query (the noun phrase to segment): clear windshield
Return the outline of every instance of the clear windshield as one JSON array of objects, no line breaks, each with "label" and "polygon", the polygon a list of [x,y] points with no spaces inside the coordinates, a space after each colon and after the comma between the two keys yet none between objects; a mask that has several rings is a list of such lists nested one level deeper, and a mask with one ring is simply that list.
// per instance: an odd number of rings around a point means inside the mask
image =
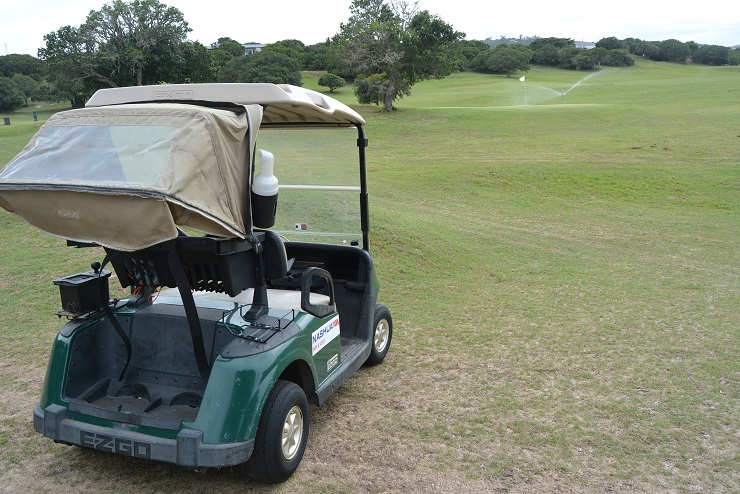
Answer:
[{"label": "clear windshield", "polygon": [[334,128],[328,129],[285,129],[263,128],[258,135],[257,146],[274,154],[274,173],[280,182],[276,222],[272,230],[290,240],[343,244],[362,243],[360,208],[360,175],[357,142],[357,130],[353,128],[345,129]]},{"label": "clear windshield", "polygon": [[21,159],[13,162],[1,173],[0,178],[40,179],[79,182],[106,183],[127,183],[151,185],[158,185],[162,173],[170,157],[173,143],[179,131],[176,126],[151,125],[119,126],[78,125],[74,126],[46,127],[44,132],[39,135],[32,150]]}]

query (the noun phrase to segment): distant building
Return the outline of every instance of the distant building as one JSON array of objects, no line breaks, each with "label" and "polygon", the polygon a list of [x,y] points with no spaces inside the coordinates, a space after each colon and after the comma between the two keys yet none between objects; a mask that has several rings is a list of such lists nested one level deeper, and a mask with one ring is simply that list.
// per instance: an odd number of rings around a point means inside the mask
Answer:
[{"label": "distant building", "polygon": [[538,36],[531,36],[519,35],[519,37],[506,37],[502,35],[499,39],[495,39],[489,37],[482,41],[487,44],[489,47],[494,48],[500,45],[523,45],[527,46],[533,41],[539,38]]},{"label": "distant building", "polygon": [[596,44],[595,42],[594,42],[575,41],[575,45],[577,48],[586,49],[590,49],[595,48]]},{"label": "distant building", "polygon": [[253,43],[245,43],[244,45],[243,43],[244,50],[244,54],[246,55],[253,54],[253,53],[261,51],[266,45],[265,44]]},{"label": "distant building", "polygon": [[[244,55],[249,55],[261,51],[267,44],[253,43],[243,43],[242,45],[244,49]],[[214,50],[218,48],[218,43],[212,43],[207,49]]]}]

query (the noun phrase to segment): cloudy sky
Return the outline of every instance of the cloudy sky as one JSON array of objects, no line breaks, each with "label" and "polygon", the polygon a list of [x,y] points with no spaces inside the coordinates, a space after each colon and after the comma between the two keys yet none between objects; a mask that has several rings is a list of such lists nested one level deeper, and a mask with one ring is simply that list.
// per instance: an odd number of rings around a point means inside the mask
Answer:
[{"label": "cloudy sky", "polygon": [[[740,44],[740,9],[734,0],[704,0],[700,2],[641,0],[619,0],[611,2],[561,2],[542,0],[491,2],[484,0],[418,0],[419,8],[436,14],[470,39],[528,36],[572,38],[581,41],[595,41],[610,36],[658,40],[674,38],[684,41],[731,46]],[[160,0],[166,4],[179,8],[192,29],[188,38],[209,45],[220,37],[230,37],[238,41],[267,43],[285,39],[297,39],[308,45],[323,41],[337,32],[340,24],[348,19],[351,0],[281,0],[245,1],[227,0]],[[37,55],[37,49],[44,46],[43,36],[66,25],[79,26],[91,10],[99,10],[107,1],[101,0],[0,0],[0,54],[17,53]]]}]

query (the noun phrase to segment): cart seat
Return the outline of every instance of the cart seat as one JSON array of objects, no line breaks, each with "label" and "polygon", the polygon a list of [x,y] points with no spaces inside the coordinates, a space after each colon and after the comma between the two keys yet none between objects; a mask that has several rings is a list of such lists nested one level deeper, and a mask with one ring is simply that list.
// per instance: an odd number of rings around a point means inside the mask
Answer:
[{"label": "cart seat", "polygon": [[[301,311],[301,291],[295,290],[267,289],[267,292],[270,308],[280,309],[288,311],[292,310]],[[239,305],[248,305],[252,303],[254,294],[254,289],[250,288],[245,290],[233,297],[225,293],[210,292],[204,291],[194,291],[193,296],[197,305],[199,300],[208,300],[235,303]],[[161,291],[155,303],[180,303],[180,295],[178,290],[174,288],[169,288]],[[311,303],[317,305],[330,305],[330,296],[317,293],[311,293],[310,298]]]}]

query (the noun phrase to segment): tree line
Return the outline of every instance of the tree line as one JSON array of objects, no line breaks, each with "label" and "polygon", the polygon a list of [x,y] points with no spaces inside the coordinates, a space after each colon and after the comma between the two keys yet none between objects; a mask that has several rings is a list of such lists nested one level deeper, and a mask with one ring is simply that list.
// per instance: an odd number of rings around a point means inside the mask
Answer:
[{"label": "tree line", "polygon": [[623,67],[634,65],[634,56],[640,56],[656,61],[663,61],[681,63],[689,62],[710,65],[740,65],[740,50],[716,45],[700,45],[694,42],[683,42],[673,39],[655,42],[631,38],[621,40],[615,37],[601,38],[592,49],[578,48],[574,40],[569,38],[535,38],[516,43],[500,43],[493,47],[483,41],[463,41],[463,54],[467,63],[463,69],[485,73],[505,73],[510,76],[513,71],[528,71],[531,65],[540,65],[575,70],[597,70],[603,66]]},{"label": "tree line", "polygon": [[601,39],[592,50],[581,49],[569,38],[527,38],[527,43],[501,44],[492,48],[486,42],[469,40],[440,18],[404,0],[352,0],[349,21],[340,25],[337,33],[325,42],[307,46],[294,38],[266,45],[261,51],[246,55],[243,43],[224,36],[208,47],[187,39],[190,28],[181,11],[154,0],[114,0],[97,11],[92,11],[81,26],[64,26],[44,36],[45,46],[38,51],[38,58],[27,55],[0,56],[0,111],[9,111],[24,105],[31,99],[39,101],[69,100],[73,107],[80,107],[99,88],[163,83],[262,82],[302,85],[301,71],[327,71],[318,83],[333,90],[351,81],[359,103],[383,105],[390,112],[395,101],[409,94],[412,86],[422,80],[445,77],[453,72],[468,70],[511,75],[514,71],[527,71],[532,64],[579,70],[596,70],[603,66],[628,66],[634,64],[633,55],[662,61],[700,63],[714,65],[740,65],[740,49],[668,40],[658,42],[610,37]]}]

